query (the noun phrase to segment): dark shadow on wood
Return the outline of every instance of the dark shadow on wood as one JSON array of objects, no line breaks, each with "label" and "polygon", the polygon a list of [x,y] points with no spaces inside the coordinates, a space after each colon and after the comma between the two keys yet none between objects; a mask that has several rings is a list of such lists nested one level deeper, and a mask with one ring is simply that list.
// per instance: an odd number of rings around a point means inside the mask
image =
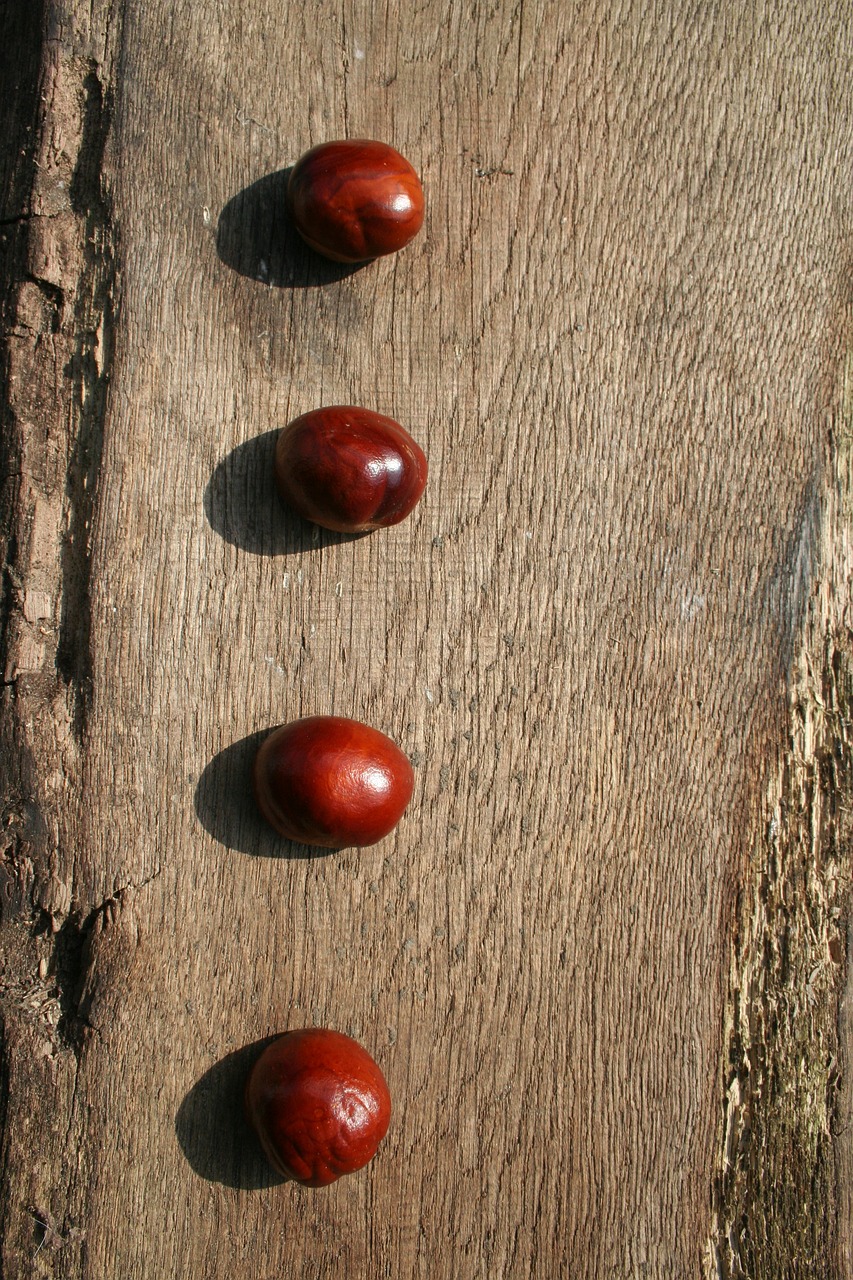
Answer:
[{"label": "dark shadow on wood", "polygon": [[290,288],[321,287],[336,283],[360,270],[368,263],[349,264],[333,262],[310,249],[300,237],[289,214],[286,195],[292,166],[257,180],[236,194],[223,208],[218,221],[216,241],[217,253],[223,262],[241,275],[271,287]]},{"label": "dark shadow on wood", "polygon": [[279,496],[273,477],[273,460],[278,429],[265,433],[235,448],[216,466],[205,489],[203,501],[206,516],[212,528],[229,543],[254,554],[275,556],[321,550],[325,547],[356,540],[367,535],[334,532],[305,520],[289,508]]},{"label": "dark shadow on wood", "polygon": [[228,1054],[214,1065],[196,1082],[183,1099],[175,1119],[176,1134],[183,1153],[196,1174],[208,1181],[243,1190],[261,1190],[287,1182],[268,1162],[258,1140],[245,1115],[244,1100],[245,1084],[252,1067],[262,1052],[276,1037],[271,1036]]},{"label": "dark shadow on wood", "polygon": [[[6,302],[8,291],[26,277],[32,194],[36,173],[36,147],[38,136],[40,78],[44,40],[44,0],[31,0],[26,4],[0,5],[0,124],[4,146],[0,150],[0,296]],[[10,326],[13,322],[12,317],[5,317]]]},{"label": "dark shadow on wood", "polygon": [[281,837],[259,813],[252,790],[252,767],[260,744],[271,730],[267,729],[247,736],[220,751],[205,768],[196,787],[194,802],[197,816],[204,829],[229,850],[260,857],[294,859],[317,859],[333,854],[335,850],[300,844]]}]

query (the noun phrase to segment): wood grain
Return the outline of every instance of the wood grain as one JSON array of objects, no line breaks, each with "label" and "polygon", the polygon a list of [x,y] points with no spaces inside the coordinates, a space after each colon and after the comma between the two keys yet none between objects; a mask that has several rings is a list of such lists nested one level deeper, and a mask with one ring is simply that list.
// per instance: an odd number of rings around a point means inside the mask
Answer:
[{"label": "wood grain", "polygon": [[[296,6],[49,0],[30,19],[7,15],[14,110],[22,160],[5,161],[3,225],[19,228],[7,255],[4,662],[5,666],[4,1045],[3,1276],[86,1277],[505,1277],[849,1276],[850,1157],[844,1119],[848,1031],[837,1015],[847,967],[849,746],[849,399],[853,19],[830,4],[556,3]],[[358,1037],[382,1065],[396,1105],[391,1131],[373,1167],[320,1193],[278,1184],[244,1130],[239,1092],[257,1046],[275,1031],[317,1023]],[[313,712],[358,716],[395,737],[417,766],[415,802],[382,846],[320,857],[280,844],[255,815],[246,780],[254,748],[269,726]],[[400,420],[429,453],[430,485],[405,524],[356,540],[311,529],[275,502],[270,471],[275,428],[324,403],[359,403]],[[426,229],[402,254],[353,272],[320,263],[276,216],[285,170],[309,145],[343,136],[383,138],[412,160],[427,190]]]}]

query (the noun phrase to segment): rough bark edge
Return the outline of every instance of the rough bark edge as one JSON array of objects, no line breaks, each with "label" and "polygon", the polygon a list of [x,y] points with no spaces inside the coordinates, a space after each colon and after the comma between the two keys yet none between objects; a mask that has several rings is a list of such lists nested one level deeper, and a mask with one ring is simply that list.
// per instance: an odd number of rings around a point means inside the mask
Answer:
[{"label": "rough bark edge", "polygon": [[[2,451],[0,455],[0,551],[3,589],[0,598],[0,655],[4,680],[0,694],[0,1054],[0,1276],[76,1275],[85,1269],[85,1174],[77,1160],[76,1080],[87,1033],[79,1008],[85,985],[87,943],[107,906],[86,900],[85,850],[80,845],[81,766],[91,688],[89,641],[91,538],[104,433],[118,295],[117,242],[105,165],[120,35],[118,1],[46,0],[31,11],[32,21],[5,64],[18,98],[26,99],[15,138],[21,158],[5,181],[3,221],[16,235],[2,256]],[[38,1130],[38,1160],[32,1146],[33,1122]]]},{"label": "rough bark edge", "polygon": [[788,1280],[841,1277],[839,1209],[844,1187],[839,1185],[836,1135],[843,1053],[839,1029],[840,1002],[847,978],[853,824],[853,646],[848,616],[851,575],[850,534],[853,529],[853,353],[842,372],[841,405],[828,440],[823,470],[826,481],[815,536],[815,574],[789,684],[787,741],[781,744],[765,796],[756,803],[748,863],[737,897],[730,956],[721,1089],[720,1163],[712,1185],[712,1230],[706,1269],[715,1280]]}]

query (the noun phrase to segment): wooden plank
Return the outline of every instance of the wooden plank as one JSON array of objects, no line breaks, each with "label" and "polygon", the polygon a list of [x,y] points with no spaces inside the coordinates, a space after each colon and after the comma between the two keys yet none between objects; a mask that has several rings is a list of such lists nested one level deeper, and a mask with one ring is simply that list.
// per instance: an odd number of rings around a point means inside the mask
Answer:
[{"label": "wooden plank", "polygon": [[[3,15],[10,146],[2,171],[5,280],[3,871],[3,1276],[372,1276],[476,1277],[850,1276],[847,976],[849,878],[850,288],[853,17],[824,0],[773,4],[424,4],[404,13],[363,0],[328,7],[51,0]],[[242,1126],[239,1090],[258,1042],[279,1029],[328,1024],[358,1037],[382,1063],[396,1104],[391,1133],[373,1167],[319,1194],[276,1183]],[[268,726],[314,711],[358,716],[393,735],[417,764],[416,801],[396,833],[375,849],[315,857],[279,845],[255,815],[246,784],[253,747]],[[268,470],[274,430],[300,411],[350,401],[396,416],[428,450],[432,477],[422,504],[403,526],[352,541],[309,529],[276,505]],[[396,144],[424,176],[426,230],[403,254],[346,275],[317,264],[271,216],[283,169],[311,144],[337,136],[375,136]]]}]

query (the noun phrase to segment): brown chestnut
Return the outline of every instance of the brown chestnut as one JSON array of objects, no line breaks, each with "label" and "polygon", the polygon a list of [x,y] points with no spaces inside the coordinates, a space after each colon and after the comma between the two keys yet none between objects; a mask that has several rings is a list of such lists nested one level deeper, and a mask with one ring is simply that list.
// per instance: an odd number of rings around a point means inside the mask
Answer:
[{"label": "brown chestnut", "polygon": [[377,1064],[362,1046],[343,1034],[327,1029],[305,1029],[285,1033],[264,1050],[248,1077],[245,1093],[246,1114],[271,1164],[286,1177],[311,1187],[322,1187],[370,1162],[388,1128],[392,1108],[387,1084]]},{"label": "brown chestnut", "polygon": [[288,183],[288,201],[295,228],[310,247],[327,257],[343,263],[361,263],[399,250],[413,238],[423,224],[424,196],[418,176],[409,162],[389,145],[372,140],[352,139],[324,143],[308,151],[294,165]]},{"label": "brown chestnut", "polygon": [[426,485],[428,466],[424,452],[403,427],[390,418],[360,407],[332,406],[305,413],[283,428],[277,439],[274,461],[274,478],[281,497],[303,517],[334,531],[355,533],[393,525],[403,520],[414,508]]},{"label": "brown chestnut", "polygon": [[255,796],[263,817],[285,838],[310,845],[332,848],[371,845],[386,836],[399,821],[413,793],[414,775],[410,761],[392,740],[377,730],[354,720],[333,716],[313,716],[278,727],[262,743],[255,760],[253,779]]}]

